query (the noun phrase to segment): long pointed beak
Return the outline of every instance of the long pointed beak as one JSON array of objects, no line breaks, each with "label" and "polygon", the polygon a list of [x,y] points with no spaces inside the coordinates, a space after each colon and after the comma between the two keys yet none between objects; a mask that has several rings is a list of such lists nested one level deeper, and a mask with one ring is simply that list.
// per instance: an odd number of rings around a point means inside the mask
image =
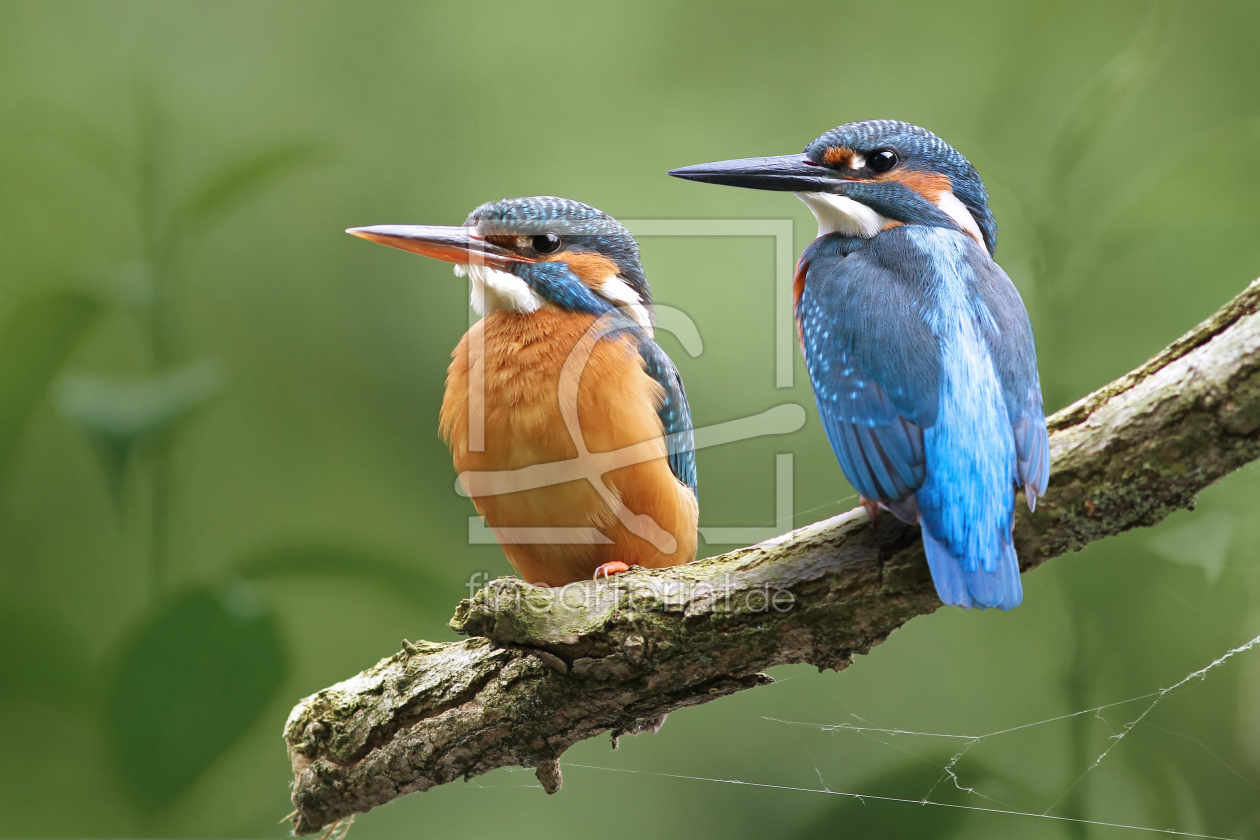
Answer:
[{"label": "long pointed beak", "polygon": [[837,178],[825,167],[815,164],[802,154],[743,159],[701,164],[671,170],[667,174],[683,179],[708,183],[764,190],[803,192],[831,191],[837,183],[844,183],[845,179]]},{"label": "long pointed beak", "polygon": [[504,269],[515,263],[524,263],[533,261],[477,236],[475,229],[461,227],[386,225],[346,229],[347,233],[375,242],[452,263],[467,264],[483,264],[500,269]]}]

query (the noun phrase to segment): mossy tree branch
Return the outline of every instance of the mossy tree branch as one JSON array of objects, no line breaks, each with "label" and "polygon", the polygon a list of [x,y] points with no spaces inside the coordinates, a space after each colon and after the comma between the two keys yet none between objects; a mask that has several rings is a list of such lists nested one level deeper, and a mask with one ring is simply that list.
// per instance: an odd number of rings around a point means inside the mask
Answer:
[{"label": "mossy tree branch", "polygon": [[[628,733],[650,726],[663,714],[771,681],[762,671],[770,666],[802,662],[839,671],[910,619],[938,609],[917,530],[884,516],[876,530],[860,508],[773,540],[673,569],[632,572],[610,581],[546,591],[512,578],[499,579],[459,606],[451,626],[472,638],[455,644],[411,643],[361,674],[305,699],[293,710],[284,733],[294,770],[294,830],[301,835],[406,794],[507,766],[533,766],[549,793],[560,788],[559,757],[571,744],[604,732]],[[1049,491],[1032,514],[1020,506],[1015,538],[1024,571],[1071,550],[1137,526],[1152,526],[1174,510],[1191,506],[1199,490],[1260,456],[1260,285],[1258,280],[1209,319],[1142,366],[1050,418],[1053,471]]]}]

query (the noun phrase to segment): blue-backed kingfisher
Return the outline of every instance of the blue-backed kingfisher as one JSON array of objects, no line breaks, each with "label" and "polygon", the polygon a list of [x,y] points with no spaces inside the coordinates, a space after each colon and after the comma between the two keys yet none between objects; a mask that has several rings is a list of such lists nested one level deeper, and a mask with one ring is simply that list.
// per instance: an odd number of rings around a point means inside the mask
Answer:
[{"label": "blue-backed kingfisher", "polygon": [[[539,465],[572,464],[581,456],[572,434],[575,428],[589,454],[636,450],[641,454],[593,480],[559,472],[560,479],[482,495],[470,490],[476,508],[496,534],[510,562],[527,582],[555,586],[620,572],[632,566],[655,568],[690,562],[697,550],[697,480],[689,405],[677,368],[654,340],[655,315],[637,244],[626,228],[601,211],[573,200],[545,196],[497,201],[479,206],[460,227],[386,225],[351,229],[350,234],[455,264],[455,273],[472,279],[472,304],[482,317],[463,337],[453,353],[440,414],[440,428],[460,475],[523,475]],[[596,539],[543,538],[520,541],[510,536],[521,528],[549,533],[596,532]],[[663,537],[654,541],[641,536],[645,516]],[[470,423],[480,423],[481,435],[472,436]],[[579,364],[565,366],[577,353]]]},{"label": "blue-backed kingfisher", "polygon": [[997,230],[982,180],[966,158],[934,133],[902,121],[874,120],[842,124],[809,143],[803,154],[708,163],[675,170],[669,174],[694,181],[795,193],[814,213],[820,230],[797,264],[793,291],[798,333],[826,434],[844,472],[874,516],[882,506],[907,523],[919,522],[930,572],[942,603],[967,607],[1011,609],[1022,602],[1022,590],[1012,533],[1016,490],[1022,487],[1030,509],[1047,488],[1050,460],[1031,324],[1016,288],[993,259]]}]

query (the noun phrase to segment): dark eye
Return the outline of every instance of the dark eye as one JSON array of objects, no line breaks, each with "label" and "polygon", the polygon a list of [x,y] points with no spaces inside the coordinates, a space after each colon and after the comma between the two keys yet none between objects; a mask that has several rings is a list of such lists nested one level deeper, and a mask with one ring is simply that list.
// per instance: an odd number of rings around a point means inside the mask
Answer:
[{"label": "dark eye", "polygon": [[562,239],[553,233],[534,236],[531,244],[535,251],[541,254],[549,254],[554,253],[560,249],[562,245]]},{"label": "dark eye", "polygon": [[877,173],[883,173],[888,171],[895,167],[898,163],[899,159],[895,151],[888,149],[879,149],[870,154],[867,160],[867,163],[871,170]]}]

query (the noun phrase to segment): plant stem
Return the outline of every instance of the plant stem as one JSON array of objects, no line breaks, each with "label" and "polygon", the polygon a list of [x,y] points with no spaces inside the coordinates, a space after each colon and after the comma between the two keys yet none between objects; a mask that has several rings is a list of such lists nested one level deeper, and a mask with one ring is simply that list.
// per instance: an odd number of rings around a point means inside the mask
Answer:
[{"label": "plant stem", "polygon": [[[162,219],[164,174],[167,146],[161,113],[149,90],[141,89],[137,97],[136,211],[143,251],[151,282],[151,296],[146,327],[152,368],[155,374],[164,371],[174,360],[169,324],[169,283],[173,233],[168,219]],[[171,457],[172,440],[164,437],[154,443],[148,454],[151,467],[151,512],[149,542],[149,571],[151,594],[155,601],[161,598],[165,589],[169,542],[171,497],[174,478]]]},{"label": "plant stem", "polygon": [[150,541],[150,582],[152,594],[155,600],[160,599],[165,589],[165,568],[169,545],[170,517],[170,500],[173,479],[169,440],[165,439],[156,443],[151,453],[152,471],[152,515]]}]

